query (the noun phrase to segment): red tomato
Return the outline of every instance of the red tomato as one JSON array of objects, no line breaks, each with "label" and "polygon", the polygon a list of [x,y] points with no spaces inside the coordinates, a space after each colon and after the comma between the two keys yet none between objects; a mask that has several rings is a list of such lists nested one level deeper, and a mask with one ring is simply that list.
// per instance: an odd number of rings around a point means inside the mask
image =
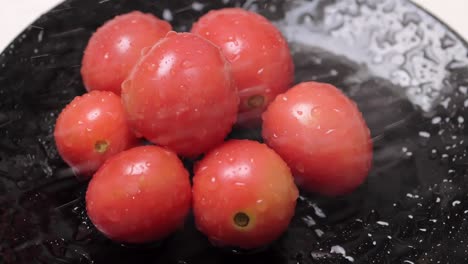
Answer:
[{"label": "red tomato", "polygon": [[171,30],[171,25],[165,21],[161,20],[150,14],[145,14],[135,11],[130,13],[118,16],[106,23],[96,31],[90,39],[85,51],[82,63],[81,72],[85,87],[88,91],[95,90],[104,90],[111,91],[119,95],[121,90],[121,85],[139,58],[143,48],[152,46],[163,37]]},{"label": "red tomato", "polygon": [[192,28],[192,32],[201,35],[220,47],[232,65],[233,75],[239,90],[239,95],[241,99],[238,124],[250,126],[260,121],[261,114],[276,95],[285,91],[293,81],[294,75],[294,67],[291,55],[286,41],[278,29],[265,18],[258,14],[238,8],[228,8],[211,11],[202,17]]},{"label": "red tomato", "polygon": [[327,195],[335,195],[344,194],[351,191],[360,185],[366,178],[370,169],[372,160],[372,143],[369,130],[356,104],[348,98],[339,90],[330,84],[307,82],[298,85],[276,98],[263,115],[263,136],[268,145],[274,149],[289,165],[297,179],[297,183],[307,190]]},{"label": "red tomato", "polygon": [[247,249],[257,248],[268,244],[278,238],[287,228],[290,221],[294,214],[298,191],[288,166],[272,149],[255,141],[243,140],[231,140],[210,152],[197,166],[193,180],[193,203],[196,226],[217,246],[232,246]]},{"label": "red tomato", "polygon": [[86,206],[89,217],[98,230],[108,237],[116,241],[131,243],[143,243],[162,239],[182,226],[190,208],[191,200],[191,189],[189,175],[182,163],[174,153],[163,148],[155,146],[141,146],[123,152],[109,159],[96,173],[90,182],[86,195]]},{"label": "red tomato", "polygon": [[195,156],[204,152],[221,143],[230,131],[235,120],[239,101],[235,86],[231,78],[229,65],[218,48],[208,41],[196,35],[189,33],[179,33],[171,32],[162,40],[155,45],[138,63],[127,80],[122,86],[122,98],[130,121],[135,131],[154,143],[167,147],[184,156]]},{"label": "red tomato", "polygon": [[74,98],[62,111],[57,119],[54,134],[56,145],[61,156],[68,165],[71,166],[77,175],[81,175],[87,178],[93,174],[106,159],[132,146],[136,143],[136,139],[130,129],[126,119],[124,109],[121,103],[120,97],[111,92],[105,91],[94,91]]}]

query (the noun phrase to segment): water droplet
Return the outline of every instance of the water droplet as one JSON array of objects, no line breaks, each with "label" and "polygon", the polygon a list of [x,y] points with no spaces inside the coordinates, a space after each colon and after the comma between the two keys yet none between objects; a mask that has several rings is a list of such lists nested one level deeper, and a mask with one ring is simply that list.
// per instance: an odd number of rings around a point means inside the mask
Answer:
[{"label": "water droplet", "polygon": [[441,122],[442,118],[438,116],[437,116],[433,118],[432,117],[431,123],[434,124],[439,124]]},{"label": "water droplet", "polygon": [[173,16],[171,11],[168,9],[164,9],[163,12],[162,16],[163,18],[164,19],[168,21],[172,21],[173,20]]},{"label": "water droplet", "polygon": [[258,70],[257,73],[259,75],[263,73],[264,69],[265,68],[262,68]]},{"label": "water droplet", "polygon": [[316,229],[314,230],[316,234],[318,237],[322,237],[324,234],[324,232],[320,229]]},{"label": "water droplet", "polygon": [[425,131],[419,131],[419,136],[425,138],[429,138],[431,136],[429,132]]},{"label": "water droplet", "polygon": [[193,2],[192,5],[192,9],[196,11],[200,11],[203,10],[204,6],[202,3],[197,2]]},{"label": "water droplet", "polygon": [[468,91],[468,87],[462,86],[460,86],[458,90],[463,94],[466,95]]},{"label": "water droplet", "polygon": [[296,167],[295,167],[297,170],[298,171],[301,173],[304,173],[305,169],[304,170],[304,165],[300,163],[296,164]]},{"label": "water droplet", "polygon": [[438,153],[437,149],[431,149],[430,153],[429,155],[430,159],[436,159],[438,155]]},{"label": "water droplet", "polygon": [[319,207],[314,203],[311,204],[311,205],[313,208],[316,215],[321,218],[326,218],[326,215],[325,214],[320,207]]},{"label": "water droplet", "polygon": [[193,66],[193,63],[191,61],[187,60],[186,60],[182,62],[182,66],[185,68],[189,68]]},{"label": "water droplet", "polygon": [[308,215],[302,218],[302,219],[307,226],[307,227],[311,227],[315,225],[316,225],[316,221],[310,216]]},{"label": "water droplet", "polygon": [[303,111],[298,110],[298,111],[295,112],[300,116],[304,115],[303,114]]},{"label": "water droplet", "polygon": [[257,206],[257,210],[258,208],[259,212],[263,212],[267,211],[268,208],[267,203],[264,202],[264,200],[260,199],[256,201]]}]

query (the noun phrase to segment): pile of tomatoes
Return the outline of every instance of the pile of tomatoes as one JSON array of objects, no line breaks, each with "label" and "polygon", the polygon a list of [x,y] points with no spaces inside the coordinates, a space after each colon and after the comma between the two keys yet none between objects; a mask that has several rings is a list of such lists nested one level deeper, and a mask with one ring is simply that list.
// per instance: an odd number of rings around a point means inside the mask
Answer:
[{"label": "pile of tomatoes", "polygon": [[[339,90],[330,84],[306,82],[291,87],[294,79],[294,66],[287,42],[277,28],[261,15],[241,9],[229,8],[209,12],[193,25],[191,33],[175,33],[170,24],[150,14],[134,12],[118,16],[104,24],[93,34],[84,53],[81,72],[87,93],[72,100],[63,110],[57,120],[54,134],[59,154],[80,179],[90,179],[86,196],[87,213],[98,230],[113,240],[128,243],[143,243],[163,239],[182,226],[189,212],[193,210],[197,227],[215,245],[249,249],[264,246],[277,239],[287,228],[294,214],[298,192],[297,185],[305,190],[331,196],[349,193],[364,181],[371,167],[372,147],[369,130],[357,106]],[[261,125],[264,143],[250,140],[225,140],[234,126],[247,128]],[[194,167],[192,180],[180,157],[198,160]]]}]

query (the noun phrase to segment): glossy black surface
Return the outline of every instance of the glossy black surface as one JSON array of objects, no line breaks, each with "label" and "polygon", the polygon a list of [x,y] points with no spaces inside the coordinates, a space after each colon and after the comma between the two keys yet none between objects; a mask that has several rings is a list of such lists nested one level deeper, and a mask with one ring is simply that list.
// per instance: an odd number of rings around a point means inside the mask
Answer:
[{"label": "glossy black surface", "polygon": [[[468,256],[468,226],[467,129],[464,121],[468,119],[468,61],[466,44],[442,24],[409,2],[401,0],[355,0],[198,1],[112,0],[69,0],[39,18],[0,55],[0,263],[176,263],[180,264],[241,263],[348,263],[352,260],[359,263],[464,263]],[[208,10],[224,6],[241,6],[261,13],[271,19],[284,33],[290,42],[296,65],[296,81],[315,80],[333,83],[341,88],[358,103],[372,131],[375,147],[374,167],[365,185],[351,195],[331,199],[303,193],[299,201],[296,215],[290,228],[283,238],[265,251],[239,254],[213,248],[195,228],[190,218],[182,230],[159,245],[130,246],[113,243],[99,234],[86,217],[83,198],[87,183],[79,183],[56,153],[52,133],[55,119],[62,108],[75,96],[84,92],[79,72],[82,53],[90,34],[105,21],[116,15],[137,9],[170,19],[177,30],[189,30],[191,23]],[[258,138],[258,131],[233,131],[232,137]]]}]

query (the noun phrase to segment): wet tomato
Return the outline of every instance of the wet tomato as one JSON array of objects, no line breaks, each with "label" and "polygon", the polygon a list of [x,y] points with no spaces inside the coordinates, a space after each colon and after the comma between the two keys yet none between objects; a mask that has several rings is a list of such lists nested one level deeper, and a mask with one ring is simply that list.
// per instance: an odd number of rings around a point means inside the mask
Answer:
[{"label": "wet tomato", "polygon": [[249,249],[256,248],[267,245],[279,237],[287,228],[291,219],[294,214],[298,191],[288,166],[274,151],[264,144],[247,140],[231,140],[210,152],[197,166],[195,170],[193,193],[193,205],[196,224],[199,230],[206,235],[215,245]]},{"label": "wet tomato", "polygon": [[312,82],[305,82],[297,85],[275,99],[263,115],[263,136],[268,145],[274,149],[288,164],[296,177],[297,183],[305,189],[328,195],[337,195],[344,194],[353,190],[365,180],[371,167],[373,150],[369,130],[356,104],[335,87],[328,84]]},{"label": "wet tomato", "polygon": [[259,123],[261,114],[276,95],[285,91],[293,83],[294,67],[291,55],[286,41],[278,29],[264,17],[258,14],[238,8],[227,8],[209,12],[193,25],[192,32],[200,35],[211,41],[222,49],[226,57],[231,63],[234,78],[238,87],[240,99],[241,98],[238,124],[250,126]]},{"label": "wet tomato", "polygon": [[96,31],[91,37],[85,50],[82,65],[81,72],[85,87],[88,91],[95,90],[105,90],[114,92],[120,96],[121,85],[140,56],[144,48],[153,46],[159,40],[167,34],[171,29],[171,25],[165,21],[161,20],[150,14],[145,14],[135,11],[130,13],[118,16],[107,22]]},{"label": "wet tomato", "polygon": [[153,143],[168,147],[183,156],[195,156],[205,152],[223,141],[225,137],[230,131],[235,121],[239,100],[236,89],[231,77],[230,67],[218,47],[206,40],[194,34],[169,32],[168,36],[159,42],[139,61],[127,80],[122,84],[122,99],[130,122],[134,130]]},{"label": "wet tomato", "polygon": [[106,159],[132,146],[136,143],[136,139],[129,127],[121,101],[120,97],[109,91],[94,91],[74,98],[61,112],[56,122],[54,135],[57,148],[61,156],[66,163],[73,168],[74,172],[84,178],[90,177]]},{"label": "wet tomato", "polygon": [[88,215],[95,226],[106,236],[116,241],[128,243],[143,243],[160,240],[164,238],[182,226],[190,208],[191,202],[191,188],[188,173],[175,153],[157,146],[141,146],[120,153],[109,159],[96,173],[90,182],[86,195],[86,206]]}]

